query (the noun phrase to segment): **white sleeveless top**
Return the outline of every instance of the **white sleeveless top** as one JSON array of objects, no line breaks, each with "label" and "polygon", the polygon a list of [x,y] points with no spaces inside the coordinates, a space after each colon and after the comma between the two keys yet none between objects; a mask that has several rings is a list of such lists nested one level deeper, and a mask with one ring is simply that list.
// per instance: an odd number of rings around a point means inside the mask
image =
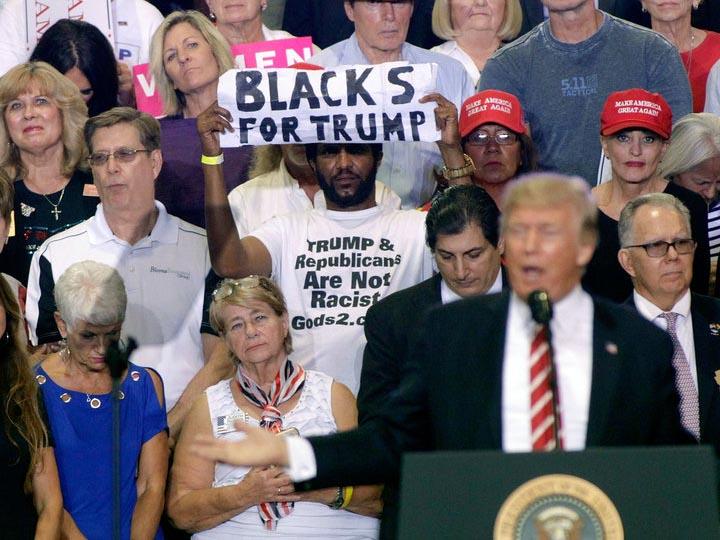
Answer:
[{"label": "white sleeveless top", "polygon": [[[215,528],[195,534],[192,538],[196,540],[230,540],[254,538],[291,539],[302,538],[329,538],[345,540],[378,539],[379,519],[354,514],[343,510],[334,510],[323,504],[311,502],[298,502],[290,515],[279,520],[276,531],[268,531],[262,526],[257,507],[253,506]],[[283,416],[283,429],[295,426],[303,437],[335,433],[337,429],[331,407],[331,396],[332,378],[320,372],[306,369],[306,381],[299,400],[295,407]],[[233,397],[230,385],[233,380],[224,380],[206,390],[214,437],[225,440],[241,440],[245,436],[234,429],[235,420],[242,420],[256,427],[260,423],[238,407]],[[239,483],[248,472],[249,468],[216,463],[213,487],[221,487]]]}]

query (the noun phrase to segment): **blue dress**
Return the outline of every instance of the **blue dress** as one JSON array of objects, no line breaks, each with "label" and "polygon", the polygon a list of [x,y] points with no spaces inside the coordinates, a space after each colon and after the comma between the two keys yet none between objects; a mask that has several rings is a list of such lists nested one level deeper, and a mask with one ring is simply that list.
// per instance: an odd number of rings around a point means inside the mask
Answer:
[{"label": "blue dress", "polygon": [[[39,364],[35,369],[37,381],[41,389],[55,445],[55,451],[65,509],[71,514],[81,532],[90,540],[110,538],[112,533],[112,405],[110,394],[90,395],[100,400],[98,408],[92,408],[86,393],[65,389],[56,384]],[[136,485],[136,473],[142,445],[167,428],[166,412],[160,404],[150,375],[144,368],[129,364],[127,375],[121,385],[124,396],[120,405],[121,439],[121,538],[130,539],[132,515],[137,501]],[[155,538],[163,538],[159,530]]]}]

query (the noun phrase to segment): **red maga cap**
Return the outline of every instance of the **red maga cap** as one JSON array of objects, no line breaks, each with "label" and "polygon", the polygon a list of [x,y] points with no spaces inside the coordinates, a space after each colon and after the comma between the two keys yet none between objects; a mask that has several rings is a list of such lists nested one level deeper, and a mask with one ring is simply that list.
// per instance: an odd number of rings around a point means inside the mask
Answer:
[{"label": "red maga cap", "polygon": [[670,137],[672,129],[672,109],[661,94],[637,88],[627,90],[615,92],[609,95],[605,103],[601,116],[601,135],[606,136],[631,128],[640,128],[650,130],[665,139]]},{"label": "red maga cap", "polygon": [[465,100],[460,111],[459,128],[461,137],[465,137],[481,125],[491,123],[497,124],[520,134],[527,134],[527,129],[525,124],[523,111],[518,98],[507,92],[496,90],[486,90],[476,94]]}]

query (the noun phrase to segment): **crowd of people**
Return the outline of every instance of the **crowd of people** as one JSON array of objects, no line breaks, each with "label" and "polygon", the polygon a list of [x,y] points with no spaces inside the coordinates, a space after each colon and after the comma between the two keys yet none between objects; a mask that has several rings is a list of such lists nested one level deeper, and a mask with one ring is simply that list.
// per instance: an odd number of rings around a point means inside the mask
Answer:
[{"label": "crowd of people", "polygon": [[[397,531],[400,457],[404,451],[477,449],[525,452],[610,446],[709,444],[720,452],[720,289],[717,276],[720,236],[720,24],[697,16],[715,0],[433,0],[194,0],[150,3],[144,0],[107,0],[111,35],[91,22],[61,17],[30,42],[24,37],[33,17],[21,0],[0,0],[0,457],[5,477],[0,527],[7,538],[317,538],[360,539],[393,538]],[[305,61],[290,67],[300,73],[432,63],[437,84],[416,102],[432,109],[437,141],[347,134],[335,140],[286,138],[280,144],[220,146],[239,123],[218,99],[222,75],[237,67],[238,47],[309,35],[314,42]],[[164,108],[157,118],[142,110],[132,70],[146,64]],[[539,290],[552,301],[554,316],[539,327],[527,302]],[[365,92],[363,75],[351,83]]]}]

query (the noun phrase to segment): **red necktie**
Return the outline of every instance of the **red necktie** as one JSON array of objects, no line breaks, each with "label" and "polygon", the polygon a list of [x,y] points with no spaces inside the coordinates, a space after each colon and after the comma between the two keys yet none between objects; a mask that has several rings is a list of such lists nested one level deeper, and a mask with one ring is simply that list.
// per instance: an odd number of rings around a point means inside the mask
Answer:
[{"label": "red necktie", "polygon": [[[546,327],[540,326],[531,344],[530,356],[531,424],[531,438],[533,451],[550,451],[555,449],[555,428],[553,412],[553,393],[550,381],[551,370],[550,351],[548,344]],[[562,434],[558,399],[558,421],[560,448],[562,450]]]}]

